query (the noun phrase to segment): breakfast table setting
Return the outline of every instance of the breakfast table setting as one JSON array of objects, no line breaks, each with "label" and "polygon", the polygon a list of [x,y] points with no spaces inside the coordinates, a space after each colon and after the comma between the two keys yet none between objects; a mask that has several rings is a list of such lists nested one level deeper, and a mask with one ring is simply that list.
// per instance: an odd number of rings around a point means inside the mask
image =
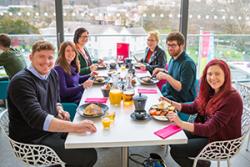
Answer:
[{"label": "breakfast table setting", "polygon": [[[170,104],[166,103],[162,104],[159,100],[162,95],[156,84],[157,82],[155,78],[152,79],[150,73],[147,71],[136,69],[131,70],[131,66],[129,67],[123,63],[113,69],[109,67],[100,69],[98,71],[98,76],[96,82],[91,88],[85,89],[75,115],[73,122],[78,122],[85,119],[89,119],[93,121],[98,131],[94,133],[84,133],[80,134],[74,133],[69,133],[64,144],[66,149],[89,148],[104,148],[121,147],[121,167],[127,167],[128,165],[129,147],[157,145],[180,144],[187,143],[187,138],[183,130],[169,122],[166,116],[166,113],[174,110]],[[111,74],[110,71],[116,71]]]}]

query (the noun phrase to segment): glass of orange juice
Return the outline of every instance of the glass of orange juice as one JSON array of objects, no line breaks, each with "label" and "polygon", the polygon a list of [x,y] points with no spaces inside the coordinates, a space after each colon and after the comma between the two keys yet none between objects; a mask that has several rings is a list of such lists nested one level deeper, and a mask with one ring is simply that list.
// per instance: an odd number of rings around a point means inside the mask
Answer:
[{"label": "glass of orange juice", "polygon": [[125,90],[123,93],[123,100],[125,105],[129,105],[133,103],[134,90],[132,89],[130,90]]},{"label": "glass of orange juice", "polygon": [[110,118],[112,124],[114,122],[115,118],[115,112],[114,111],[110,111],[106,113],[106,117]]},{"label": "glass of orange juice", "polygon": [[122,91],[118,89],[111,89],[109,95],[110,103],[113,105],[120,105],[122,98]]},{"label": "glass of orange juice", "polygon": [[110,129],[111,123],[111,119],[108,117],[103,117],[102,120],[102,124],[104,129]]}]

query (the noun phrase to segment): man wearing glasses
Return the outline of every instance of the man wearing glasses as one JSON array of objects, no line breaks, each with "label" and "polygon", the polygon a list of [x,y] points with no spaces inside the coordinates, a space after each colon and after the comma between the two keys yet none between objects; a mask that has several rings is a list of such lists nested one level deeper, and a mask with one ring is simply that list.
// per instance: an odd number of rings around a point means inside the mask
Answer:
[{"label": "man wearing glasses", "polygon": [[184,50],[185,43],[185,39],[183,35],[179,32],[173,32],[168,35],[168,36],[166,40],[168,51],[171,57],[168,67],[168,72],[167,72],[163,69],[157,68],[153,71],[153,75],[156,75],[157,79],[160,80],[165,80],[168,82],[163,86],[162,90],[163,95],[171,100],[179,102],[190,102],[194,100],[196,96],[195,84],[196,76],[196,67],[194,62],[187,54]]}]

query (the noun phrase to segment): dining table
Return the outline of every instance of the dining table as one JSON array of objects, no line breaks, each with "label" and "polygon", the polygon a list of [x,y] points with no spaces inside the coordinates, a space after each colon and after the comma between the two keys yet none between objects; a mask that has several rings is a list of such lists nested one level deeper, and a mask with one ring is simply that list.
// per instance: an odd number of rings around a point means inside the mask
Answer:
[{"label": "dining table", "polygon": [[[187,143],[187,137],[182,129],[181,131],[163,139],[153,133],[158,130],[163,128],[173,123],[166,121],[160,121],[150,117],[145,120],[134,120],[131,116],[135,109],[134,104],[126,105],[121,102],[120,105],[111,105],[109,99],[105,102],[108,107],[108,112],[115,112],[115,119],[113,123],[109,129],[103,128],[102,122],[100,117],[94,118],[86,118],[79,113],[83,111],[79,111],[79,107],[72,122],[77,122],[81,121],[85,119],[89,119],[93,121],[97,129],[96,133],[69,133],[66,139],[65,144],[65,149],[92,148],[110,148],[117,147],[121,148],[121,167],[127,167],[128,165],[129,147],[142,146],[162,145],[177,144],[182,144]],[[139,84],[138,79],[134,88],[135,92],[134,96],[138,95],[138,89],[143,89],[156,90],[147,92],[142,95],[147,96],[145,110],[148,112],[151,106],[159,103],[159,99],[162,95],[159,89],[155,84],[151,85],[147,85]],[[101,89],[102,85],[94,85],[90,88],[84,90],[79,106],[82,106],[87,98],[104,98]],[[146,71],[135,70],[135,77],[138,78],[145,76],[150,76],[150,73]],[[98,76],[107,76],[107,70],[102,70],[98,71]]]}]

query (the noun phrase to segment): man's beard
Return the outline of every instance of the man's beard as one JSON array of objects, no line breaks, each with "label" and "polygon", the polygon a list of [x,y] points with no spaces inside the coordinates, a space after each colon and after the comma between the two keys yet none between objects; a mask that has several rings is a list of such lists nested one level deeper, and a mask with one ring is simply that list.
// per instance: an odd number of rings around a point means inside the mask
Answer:
[{"label": "man's beard", "polygon": [[173,57],[176,57],[180,55],[182,51],[180,50],[177,51],[173,53],[175,54],[169,56]]}]

